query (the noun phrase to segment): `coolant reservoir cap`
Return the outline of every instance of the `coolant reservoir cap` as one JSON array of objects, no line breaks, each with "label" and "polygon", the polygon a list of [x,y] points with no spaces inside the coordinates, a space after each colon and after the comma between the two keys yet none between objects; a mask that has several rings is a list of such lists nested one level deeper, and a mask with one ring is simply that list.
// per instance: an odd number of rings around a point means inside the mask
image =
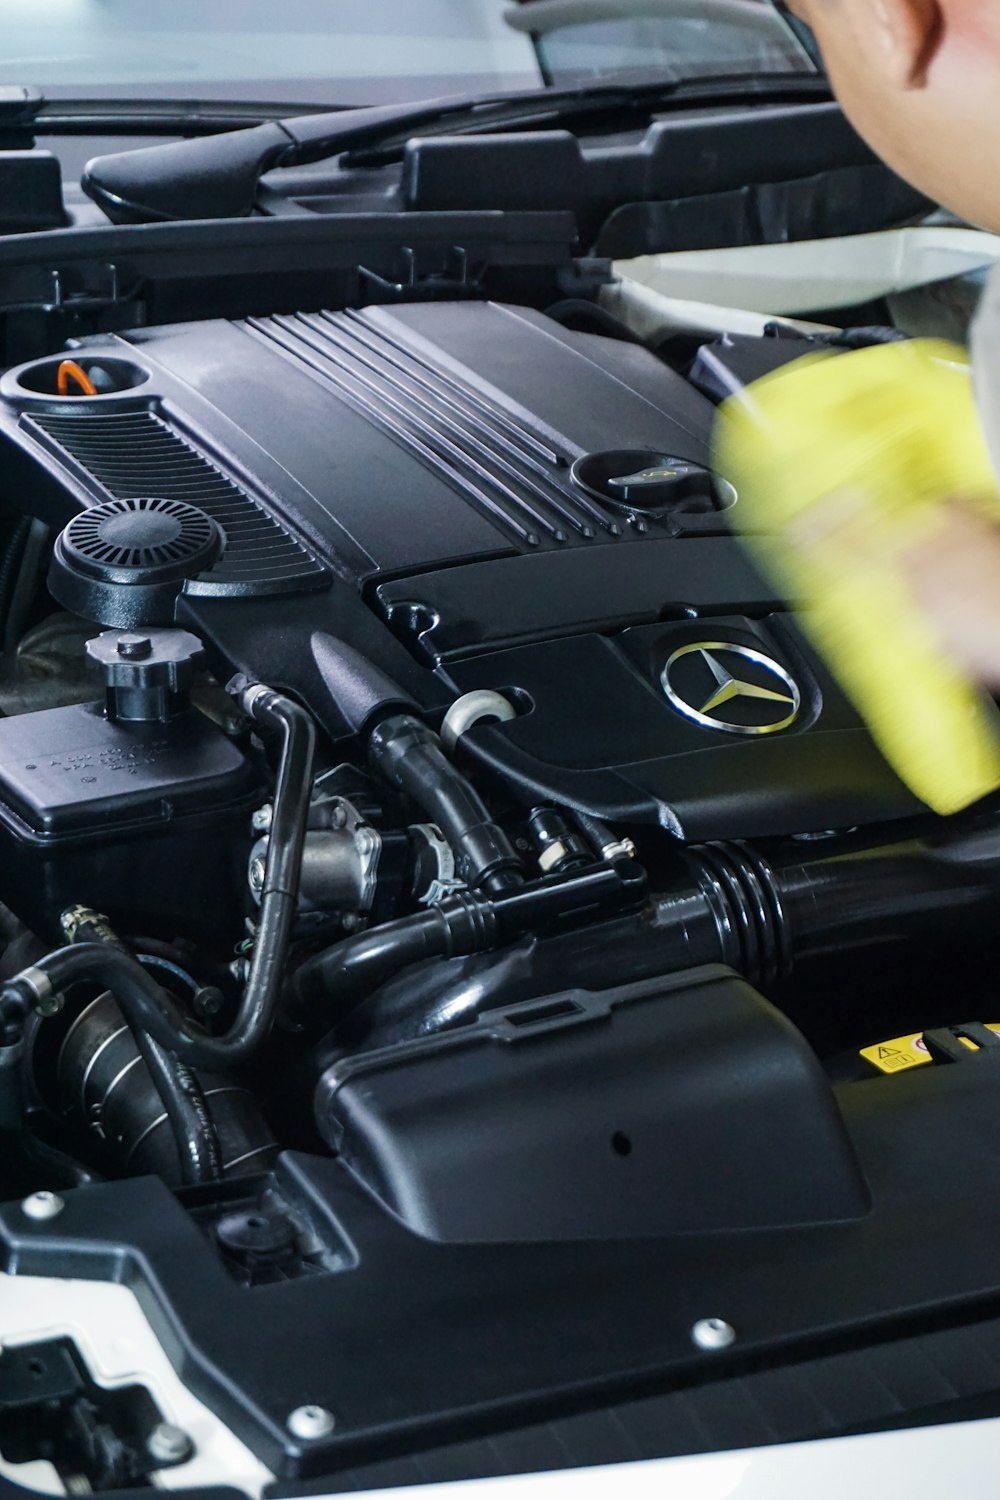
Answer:
[{"label": "coolant reservoir cap", "polygon": [[108,716],[116,720],[153,721],[173,717],[186,706],[190,687],[204,657],[202,642],[194,635],[180,628],[150,628],[130,631],[110,630],[103,632],[86,643],[87,654],[100,670],[108,695]]}]

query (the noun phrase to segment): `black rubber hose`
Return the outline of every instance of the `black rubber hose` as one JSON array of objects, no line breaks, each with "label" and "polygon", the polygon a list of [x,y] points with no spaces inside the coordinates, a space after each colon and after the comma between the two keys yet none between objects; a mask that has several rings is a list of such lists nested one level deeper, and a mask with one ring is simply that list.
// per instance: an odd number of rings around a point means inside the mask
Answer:
[{"label": "black rubber hose", "polygon": [[42,1182],[46,1188],[72,1188],[91,1185],[104,1180],[99,1173],[25,1129],[15,1140],[15,1149],[32,1172],[43,1173]]},{"label": "black rubber hose", "polygon": [[[329,1002],[340,996],[337,987],[331,990],[325,1015],[334,1027],[315,1053],[317,1073],[344,1052],[388,1046],[470,1024],[483,1011],[555,993],[577,985],[598,990],[706,964],[727,961],[717,926],[702,893],[688,892],[686,899],[657,897],[643,909],[544,936],[524,935],[490,953],[455,955],[451,960],[424,964],[418,971],[400,971],[352,1008],[329,1010]],[[331,968],[326,975],[334,987],[340,978]]]},{"label": "black rubber hose", "polygon": [[141,1030],[191,1067],[225,1071],[245,1063],[271,1031],[285,976],[289,940],[297,906],[298,883],[311,789],[315,734],[311,717],[294,702],[264,687],[254,686],[241,693],[242,706],[252,719],[281,733],[282,747],[274,794],[272,820],[255,948],[246,987],[235,1021],[227,1033],[215,1038],[202,1031],[133,957],[105,944],[89,943],[57,949],[0,987],[0,1015],[34,1008],[78,982],[94,983],[110,991],[138,1040]]},{"label": "black rubber hose", "polygon": [[[487,951],[495,943],[496,923],[475,922],[476,906],[471,902],[450,918],[444,904],[345,939],[303,963],[289,984],[290,1001],[298,1009],[335,999],[339,1011],[345,1011],[403,969],[426,959]],[[473,919],[467,923],[463,920],[467,915]]]},{"label": "black rubber hose", "polygon": [[[995,956],[1000,937],[992,941],[1000,894],[1000,820],[993,818],[940,829],[937,835],[880,847],[859,845],[801,860],[801,846],[787,848],[774,866],[749,847],[733,844],[694,847],[685,852],[693,879],[656,894],[643,909],[568,931],[512,942],[495,954],[466,954],[388,979],[359,1006],[334,1018],[336,1027],[317,1052],[319,1069],[345,1051],[386,1046],[471,1023],[482,1011],[546,995],[576,984],[597,990],[707,964],[724,963],[765,991],[800,965],[823,966],[829,955],[851,950],[860,955],[895,945],[933,945],[949,937]],[[333,985],[340,979],[331,962],[325,977]]]},{"label": "black rubber hose", "polygon": [[281,732],[282,747],[272,804],[272,817],[255,944],[246,988],[237,1018],[230,1032],[209,1044],[214,1056],[207,1065],[226,1069],[242,1061],[254,1051],[271,1029],[283,987],[291,935],[297,912],[300,876],[311,792],[316,731],[310,715],[291,700],[264,687],[251,687],[242,694],[242,706],[252,719]]},{"label": "black rubber hose", "polygon": [[471,888],[497,894],[523,881],[523,865],[504,831],[493,821],[477,791],[446,756],[437,735],[412,714],[396,714],[378,723],[369,740],[369,760],[390,785],[403,790],[436,824],[455,853],[458,877]]},{"label": "black rubber hose", "polygon": [[621,836],[617,834],[603,821],[584,812],[575,809],[573,816],[578,826],[597,856],[602,857],[606,848],[620,847],[622,842]]},{"label": "black rubber hose", "polygon": [[334,1002],[341,1015],[406,967],[429,958],[442,958],[486,952],[520,934],[564,921],[590,921],[641,902],[645,887],[645,873],[630,860],[618,866],[604,865],[594,869],[526,884],[492,899],[461,892],[428,910],[341,941],[303,963],[289,983],[289,1000],[298,1009]]},{"label": "black rubber hose", "polygon": [[218,1181],[223,1173],[218,1139],[199,1084],[192,1074],[176,1056],[144,1032],[141,1023],[130,1019],[129,1024],[133,1038],[168,1118],[178,1151],[181,1181],[187,1185]]}]

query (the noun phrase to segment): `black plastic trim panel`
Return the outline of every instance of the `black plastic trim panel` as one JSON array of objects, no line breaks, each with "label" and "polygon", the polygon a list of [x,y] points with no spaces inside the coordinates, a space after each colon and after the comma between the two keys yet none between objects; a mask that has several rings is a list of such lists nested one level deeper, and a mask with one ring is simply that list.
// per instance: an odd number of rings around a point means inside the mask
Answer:
[{"label": "black plastic trim panel", "polygon": [[327,571],[250,495],[233,482],[154,411],[143,409],[78,415],[40,412],[22,417],[22,424],[62,461],[71,460],[95,488],[94,500],[157,497],[180,500],[204,510],[220,526],[225,542],[222,555],[212,566],[186,585],[188,593],[215,594],[309,591],[326,583]]},{"label": "black plastic trim panel", "polygon": [[499,1432],[485,1438],[436,1448],[343,1471],[333,1479],[286,1487],[277,1483],[267,1491],[272,1500],[295,1496],[349,1493],[482,1478],[496,1478],[835,1438],[874,1432],[1000,1416],[1000,1319],[993,1318],[834,1353],[788,1366],[746,1371],[740,1375]]},{"label": "black plastic trim panel", "polygon": [[482,391],[423,359],[362,313],[322,313],[250,319],[246,327],[302,362],[319,378],[335,388],[338,394],[416,455],[456,483],[468,501],[524,545],[536,546],[543,537],[555,543],[621,536],[623,526],[569,483],[568,469],[574,455],[557,439],[543,440]]},{"label": "black plastic trim panel", "polygon": [[[910,1361],[900,1361],[892,1404],[922,1411],[997,1390],[999,1329],[976,1351],[980,1320],[997,1320],[1000,1280],[995,1247],[1000,1230],[1000,1165],[987,1148],[1000,1120],[1000,1093],[990,1053],[966,1066],[930,1069],[847,1086],[838,1097],[872,1193],[873,1210],[859,1222],[790,1229],[566,1244],[436,1245],[408,1232],[373,1202],[335,1160],[289,1155],[280,1158],[273,1185],[322,1238],[349,1251],[344,1270],[248,1289],[234,1283],[196,1223],[162,1182],[149,1178],[103,1184],[67,1194],[65,1209],[53,1226],[32,1222],[15,1202],[0,1208],[3,1268],[23,1274],[121,1280],[132,1286],[184,1378],[274,1469],[288,1478],[317,1476],[607,1407],[701,1387],[706,1404],[713,1386],[768,1370],[773,1394],[791,1403],[787,1423],[739,1416],[746,1395],[737,1393],[727,1433],[713,1427],[701,1436],[704,1447],[827,1433],[831,1427],[797,1375],[800,1363],[972,1323],[966,1349],[945,1339],[940,1379],[926,1380]],[[879,1420],[887,1398],[872,1386],[885,1355],[875,1350],[867,1382],[844,1380],[831,1419],[844,1428]],[[327,1406],[339,1419],[332,1437],[305,1450],[290,1437],[284,1422],[290,1408],[308,1401]],[[692,1323],[707,1315],[725,1317],[739,1333],[732,1348],[707,1354],[691,1344]],[[934,1182],[935,1215],[927,1214],[927,1182]],[[698,1139],[696,1111],[688,1145]]]}]

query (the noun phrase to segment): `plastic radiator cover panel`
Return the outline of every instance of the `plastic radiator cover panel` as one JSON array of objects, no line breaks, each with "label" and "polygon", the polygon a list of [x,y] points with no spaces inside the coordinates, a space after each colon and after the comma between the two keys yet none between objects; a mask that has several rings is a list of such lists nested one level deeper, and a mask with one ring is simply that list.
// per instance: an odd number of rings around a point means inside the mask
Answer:
[{"label": "plastic radiator cover panel", "polygon": [[414,1231],[440,1241],[586,1239],[816,1222],[856,1217],[867,1209],[867,1196],[826,1080],[800,1033],[746,983],[724,969],[658,979],[595,994],[578,989],[482,1015],[477,1025],[334,1064],[318,1091],[318,1119],[329,1141],[356,1175]]},{"label": "plastic radiator cover panel", "polygon": [[[0,1253],[7,1268],[28,1274],[119,1280],[133,1286],[186,1381],[273,1470],[286,1476],[329,1475],[348,1467],[666,1391],[713,1387],[752,1368],[796,1381],[799,1365],[831,1349],[868,1346],[891,1358],[894,1343],[907,1335],[995,1316],[999,1288],[1000,1164],[987,1147],[1000,1127],[1000,1085],[993,1061],[982,1053],[960,1067],[935,1067],[848,1085],[837,1096],[872,1198],[868,1213],[848,1221],[793,1228],[551,1243],[439,1244],[406,1230],[337,1161],[287,1153],[259,1189],[278,1193],[327,1245],[342,1248],[342,1270],[247,1289],[233,1281],[204,1230],[164,1184],[148,1177],[67,1194],[65,1209],[53,1226],[28,1220],[15,1202],[0,1208]],[[287,1433],[286,1415],[304,1400],[325,1406],[338,1417],[330,1438],[304,1447]],[[843,1426],[881,1412],[884,1388],[861,1392],[848,1376],[833,1408]],[[691,1326],[703,1316],[722,1316],[737,1332],[732,1347],[707,1353],[692,1344]],[[974,1342],[953,1386],[937,1383],[943,1401],[975,1383],[998,1390],[994,1366],[975,1365]],[[906,1371],[897,1384],[900,1411],[928,1407],[927,1382]],[[933,1181],[935,1214],[927,1215],[927,1181]]]}]

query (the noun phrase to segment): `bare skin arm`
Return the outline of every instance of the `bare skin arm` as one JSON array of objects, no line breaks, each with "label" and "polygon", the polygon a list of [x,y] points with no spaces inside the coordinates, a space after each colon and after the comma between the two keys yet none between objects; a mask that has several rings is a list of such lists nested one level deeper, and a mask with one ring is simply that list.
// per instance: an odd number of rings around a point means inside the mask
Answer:
[{"label": "bare skin arm", "polygon": [[948,652],[978,680],[992,689],[1000,689],[1000,530],[970,509],[956,503],[951,506],[946,530],[932,542],[909,548],[900,558],[912,587]]},{"label": "bare skin arm", "polygon": [[[789,0],[790,8],[813,28],[839,102],[861,135],[903,178],[971,223],[1000,232],[1000,0]],[[1000,531],[956,502],[945,531],[934,543],[911,549],[902,560],[911,583],[947,648],[981,683],[1000,689]]]}]

